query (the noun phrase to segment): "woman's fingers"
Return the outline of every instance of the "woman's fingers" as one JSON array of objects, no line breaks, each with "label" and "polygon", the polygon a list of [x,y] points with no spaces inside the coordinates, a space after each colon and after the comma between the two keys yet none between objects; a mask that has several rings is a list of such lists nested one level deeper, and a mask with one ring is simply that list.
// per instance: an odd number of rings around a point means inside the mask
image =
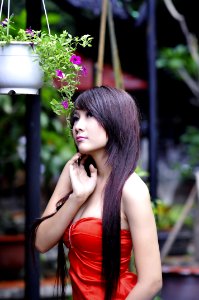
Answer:
[{"label": "woman's fingers", "polygon": [[77,163],[81,156],[81,154],[79,153],[77,153],[71,158],[70,163],[72,164]]},{"label": "woman's fingers", "polygon": [[85,162],[88,157],[88,155],[84,155],[81,157],[80,164],[80,165],[84,165]]},{"label": "woman's fingers", "polygon": [[94,179],[97,175],[97,169],[91,164],[90,163],[89,168],[91,177],[94,177]]}]

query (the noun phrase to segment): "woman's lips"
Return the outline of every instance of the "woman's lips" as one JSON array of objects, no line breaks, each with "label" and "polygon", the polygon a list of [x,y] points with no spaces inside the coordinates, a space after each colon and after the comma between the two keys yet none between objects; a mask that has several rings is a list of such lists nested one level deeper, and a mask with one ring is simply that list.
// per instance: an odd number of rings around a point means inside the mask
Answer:
[{"label": "woman's lips", "polygon": [[77,142],[79,142],[87,139],[87,137],[81,136],[77,136],[76,139]]}]

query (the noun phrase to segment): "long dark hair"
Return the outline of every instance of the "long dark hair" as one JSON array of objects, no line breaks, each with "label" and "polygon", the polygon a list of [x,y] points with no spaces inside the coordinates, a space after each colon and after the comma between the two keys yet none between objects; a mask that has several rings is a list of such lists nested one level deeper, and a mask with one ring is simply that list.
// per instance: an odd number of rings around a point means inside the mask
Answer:
[{"label": "long dark hair", "polygon": [[[111,168],[111,172],[106,185],[104,197],[102,223],[102,258],[102,276],[105,280],[105,300],[111,300],[117,288],[118,281],[120,274],[120,242],[121,220],[120,216],[121,212],[121,199],[123,186],[128,177],[134,172],[139,156],[139,146],[140,134],[139,113],[135,101],[128,93],[122,90],[105,86],[95,87],[80,94],[75,101],[75,109],[80,109],[89,111],[98,121],[104,128],[108,136],[108,142],[106,146],[107,158],[107,163]],[[58,275],[60,279],[62,290],[61,295],[64,300],[65,266],[65,261],[63,245],[63,241],[61,240],[58,247]],[[39,225],[43,220],[41,218],[33,228],[34,236]],[[71,118],[71,129],[73,126],[73,112]],[[61,203],[63,204],[67,197]]]},{"label": "long dark hair", "polygon": [[[139,114],[138,109],[134,100],[126,91],[104,86],[100,86],[89,90],[82,93],[75,101],[75,108],[89,111],[105,129],[108,136],[108,142],[106,147],[106,151],[108,156],[107,164],[111,167],[111,172],[105,190],[102,221],[103,230],[102,245],[102,254],[103,258],[102,267],[102,274],[106,283],[106,287],[105,300],[110,300],[116,290],[120,272],[120,235],[121,225],[120,214],[122,190],[125,182],[129,176],[135,170],[139,155],[140,128],[139,119]],[[71,118],[71,127],[73,127],[73,118]]]},{"label": "long dark hair", "polygon": [[[63,238],[61,238],[58,243],[57,261],[56,280],[57,292],[57,296],[60,295],[60,300],[65,300],[65,295],[66,279],[66,275],[68,275],[68,272],[66,262],[66,257],[64,249],[64,245]],[[57,202],[56,208],[56,212],[53,213],[44,217],[36,219],[33,223],[30,230],[30,239],[31,249],[33,261],[35,261],[35,243],[37,230],[40,224],[47,219],[50,218],[56,214],[57,212],[63,205],[67,200],[69,196],[72,192],[69,192],[68,194]]]}]

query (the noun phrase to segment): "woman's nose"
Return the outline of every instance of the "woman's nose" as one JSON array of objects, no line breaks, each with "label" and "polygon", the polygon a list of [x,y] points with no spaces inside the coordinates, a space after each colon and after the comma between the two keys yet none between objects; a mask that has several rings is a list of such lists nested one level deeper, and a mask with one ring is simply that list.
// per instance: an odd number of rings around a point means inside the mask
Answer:
[{"label": "woman's nose", "polygon": [[74,128],[75,126],[75,131],[78,132],[79,131],[83,131],[85,128],[85,123],[83,119],[82,118],[80,119],[76,122],[75,123]]}]

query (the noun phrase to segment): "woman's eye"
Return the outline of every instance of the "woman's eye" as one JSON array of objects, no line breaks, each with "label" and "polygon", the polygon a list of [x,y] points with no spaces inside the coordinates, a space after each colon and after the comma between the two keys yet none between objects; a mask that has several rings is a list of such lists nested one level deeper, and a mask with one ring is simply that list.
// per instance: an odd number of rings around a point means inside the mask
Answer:
[{"label": "woman's eye", "polygon": [[88,111],[86,115],[88,116],[86,117],[93,117],[92,113]]},{"label": "woman's eye", "polygon": [[80,118],[76,115],[74,115],[73,118],[73,123],[77,122],[79,119]]}]

